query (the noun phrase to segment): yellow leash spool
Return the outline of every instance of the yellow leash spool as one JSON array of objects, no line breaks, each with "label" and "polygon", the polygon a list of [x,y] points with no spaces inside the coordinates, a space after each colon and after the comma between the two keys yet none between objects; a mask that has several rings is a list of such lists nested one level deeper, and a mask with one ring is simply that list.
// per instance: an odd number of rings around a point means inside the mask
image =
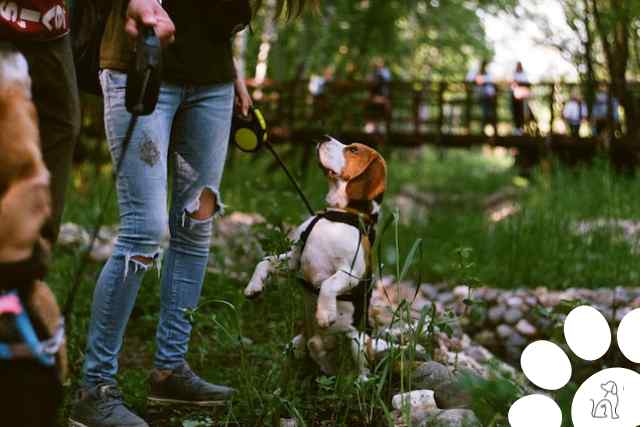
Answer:
[{"label": "yellow leash spool", "polygon": [[265,119],[260,110],[256,108],[252,108],[246,117],[238,113],[234,114],[231,131],[231,140],[241,151],[248,152],[254,152],[258,151],[262,144],[266,143],[267,139],[267,128]]}]

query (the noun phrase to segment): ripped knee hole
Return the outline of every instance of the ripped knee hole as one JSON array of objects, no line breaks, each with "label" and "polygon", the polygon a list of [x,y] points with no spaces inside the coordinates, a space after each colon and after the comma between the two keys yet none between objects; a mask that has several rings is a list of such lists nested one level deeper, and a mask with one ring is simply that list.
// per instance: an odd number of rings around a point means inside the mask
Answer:
[{"label": "ripped knee hole", "polygon": [[190,217],[196,220],[205,220],[212,217],[217,210],[217,202],[216,195],[209,189],[205,188],[202,192],[199,198],[199,205],[198,209],[194,212],[190,214]]},{"label": "ripped knee hole", "polygon": [[131,259],[138,262],[147,265],[145,266],[149,266],[153,263],[154,259],[154,258],[142,256],[133,256]]}]

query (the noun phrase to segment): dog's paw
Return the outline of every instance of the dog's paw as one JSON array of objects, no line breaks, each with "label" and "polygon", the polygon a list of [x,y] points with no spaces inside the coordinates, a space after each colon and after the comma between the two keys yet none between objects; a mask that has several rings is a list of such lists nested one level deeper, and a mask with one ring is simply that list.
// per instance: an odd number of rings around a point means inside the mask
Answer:
[{"label": "dog's paw", "polygon": [[264,289],[264,285],[260,283],[254,282],[250,282],[247,286],[244,291],[244,295],[249,298],[253,298],[256,297],[261,294]]},{"label": "dog's paw", "polygon": [[324,328],[328,328],[336,322],[337,318],[337,311],[329,309],[323,309],[319,306],[316,315],[316,319],[319,327]]},{"label": "dog's paw", "polygon": [[300,360],[304,359],[307,354],[306,340],[303,335],[298,335],[293,338],[288,347],[290,348],[293,355],[295,359]]},{"label": "dog's paw", "polygon": [[364,369],[366,370],[361,371],[357,379],[357,382],[360,384],[366,384],[374,378],[370,377],[370,372],[368,369]]}]

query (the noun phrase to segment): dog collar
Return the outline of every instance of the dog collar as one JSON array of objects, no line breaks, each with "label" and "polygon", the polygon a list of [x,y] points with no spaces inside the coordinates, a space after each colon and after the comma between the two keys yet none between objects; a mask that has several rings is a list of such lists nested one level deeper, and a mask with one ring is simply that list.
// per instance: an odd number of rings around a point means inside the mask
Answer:
[{"label": "dog collar", "polygon": [[41,280],[45,276],[47,269],[45,251],[40,244],[35,244],[33,251],[32,256],[25,260],[17,262],[12,262],[8,263],[0,262],[0,277],[7,278],[0,287],[0,291],[3,290],[20,289],[31,284],[37,280]]},{"label": "dog collar", "polygon": [[[318,213],[320,215],[329,217],[338,215],[339,219],[335,222],[342,222],[350,224],[354,221],[346,220],[340,220],[342,219],[341,215],[356,217],[360,221],[367,226],[371,226],[377,224],[377,215],[368,213],[355,207],[349,207],[345,208],[328,208]],[[360,228],[358,225],[356,228]]]}]

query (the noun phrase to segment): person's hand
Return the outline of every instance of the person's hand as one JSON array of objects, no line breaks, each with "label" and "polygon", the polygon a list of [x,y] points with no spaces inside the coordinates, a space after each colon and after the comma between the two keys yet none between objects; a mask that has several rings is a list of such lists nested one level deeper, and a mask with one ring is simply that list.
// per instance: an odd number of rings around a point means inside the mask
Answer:
[{"label": "person's hand", "polygon": [[175,40],[175,27],[171,19],[161,5],[157,0],[131,0],[128,6],[125,26],[125,30],[133,40],[138,37],[139,31],[141,25],[150,26],[154,27],[155,32],[161,43],[164,46],[171,43]]},{"label": "person's hand", "polygon": [[0,262],[14,262],[23,260],[31,256],[33,247],[39,238],[42,226],[51,213],[49,185],[49,174],[43,164],[37,173],[30,177],[14,182],[0,200]]},{"label": "person's hand", "polygon": [[235,91],[236,95],[235,97],[235,101],[237,108],[241,111],[244,116],[248,116],[249,110],[253,105],[253,101],[248,91],[245,83],[243,79],[239,78],[235,80]]}]

